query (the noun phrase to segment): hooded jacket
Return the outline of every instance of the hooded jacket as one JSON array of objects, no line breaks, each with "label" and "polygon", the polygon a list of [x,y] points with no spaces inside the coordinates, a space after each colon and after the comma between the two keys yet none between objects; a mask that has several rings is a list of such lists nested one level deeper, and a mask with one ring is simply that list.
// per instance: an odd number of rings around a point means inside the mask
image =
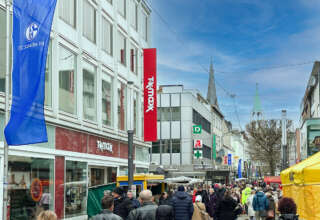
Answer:
[{"label": "hooded jacket", "polygon": [[263,192],[257,192],[255,196],[254,195],[253,203],[253,207],[254,211],[257,211],[268,210],[268,206],[269,206],[267,197],[265,195]]},{"label": "hooded jacket", "polygon": [[194,209],[191,197],[185,192],[181,191],[177,191],[174,195],[172,200],[171,201],[171,206],[173,207],[175,215],[175,220],[191,220],[193,215]]}]

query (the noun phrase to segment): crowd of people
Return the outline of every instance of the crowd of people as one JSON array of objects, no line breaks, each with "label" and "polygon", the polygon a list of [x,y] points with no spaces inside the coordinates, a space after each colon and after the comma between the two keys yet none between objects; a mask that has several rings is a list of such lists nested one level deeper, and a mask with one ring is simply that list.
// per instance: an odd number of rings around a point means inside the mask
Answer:
[{"label": "crowd of people", "polygon": [[[244,219],[257,220],[298,220],[296,205],[292,199],[283,197],[280,189],[266,185],[248,184],[237,184],[229,185],[215,184],[211,186],[198,186],[194,188],[181,185],[174,189],[162,193],[160,197],[153,196],[151,190],[144,190],[140,192],[138,199],[134,198],[134,194],[130,191],[126,192],[120,187],[115,188],[112,192],[106,192],[101,202],[102,212],[97,215],[92,217],[92,220],[213,220],[235,220],[242,215]],[[38,220],[56,220],[55,214],[49,211],[45,211],[39,215]]]}]

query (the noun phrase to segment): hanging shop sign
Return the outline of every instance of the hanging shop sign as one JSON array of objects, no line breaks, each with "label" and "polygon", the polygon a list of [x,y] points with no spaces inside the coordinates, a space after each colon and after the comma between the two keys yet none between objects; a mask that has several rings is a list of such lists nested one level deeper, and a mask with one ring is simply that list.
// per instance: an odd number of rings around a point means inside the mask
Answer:
[{"label": "hanging shop sign", "polygon": [[194,142],[194,149],[202,149],[203,145],[203,141],[199,139],[195,139]]},{"label": "hanging shop sign", "polygon": [[144,141],[157,141],[157,94],[156,71],[156,51],[155,47],[150,49],[144,49]]}]

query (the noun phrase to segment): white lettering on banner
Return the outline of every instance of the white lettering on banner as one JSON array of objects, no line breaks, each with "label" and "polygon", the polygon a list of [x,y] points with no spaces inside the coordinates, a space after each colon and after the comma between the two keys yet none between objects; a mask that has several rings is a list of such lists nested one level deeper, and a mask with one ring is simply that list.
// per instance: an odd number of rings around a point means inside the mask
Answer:
[{"label": "white lettering on banner", "polygon": [[150,77],[149,79],[148,77],[148,83],[146,87],[146,88],[148,91],[148,107],[146,111],[146,112],[153,111],[154,111],[154,87],[153,89],[154,83],[154,77]]},{"label": "white lettering on banner", "polygon": [[98,140],[97,143],[97,148],[101,150],[102,151],[106,151],[104,150],[111,152],[112,154],[113,150],[113,145],[110,143],[102,142]]}]

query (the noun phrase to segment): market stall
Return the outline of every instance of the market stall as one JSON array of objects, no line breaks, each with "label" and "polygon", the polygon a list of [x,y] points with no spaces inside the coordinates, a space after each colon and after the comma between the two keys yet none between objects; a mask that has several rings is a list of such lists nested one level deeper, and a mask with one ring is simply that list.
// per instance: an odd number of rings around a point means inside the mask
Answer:
[{"label": "market stall", "polygon": [[320,208],[319,204],[320,192],[320,152],[315,154],[302,162],[291,167],[281,172],[281,178],[283,189],[283,195],[286,197],[290,197],[294,199],[297,205],[299,215],[301,219],[312,220],[316,220],[320,219]]}]

